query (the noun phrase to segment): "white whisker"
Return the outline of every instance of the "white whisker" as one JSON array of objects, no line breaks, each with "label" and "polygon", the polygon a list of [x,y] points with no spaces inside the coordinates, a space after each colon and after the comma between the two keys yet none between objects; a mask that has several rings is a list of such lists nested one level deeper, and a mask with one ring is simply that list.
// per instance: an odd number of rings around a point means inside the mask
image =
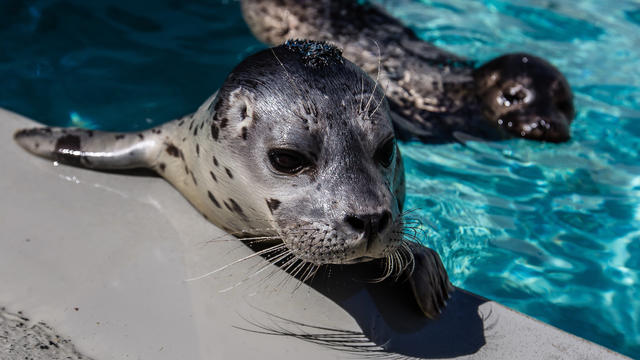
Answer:
[{"label": "white whisker", "polygon": [[380,106],[384,101],[385,96],[388,86],[389,82],[387,82],[387,84],[384,90],[383,91],[383,95],[378,102],[375,108],[371,114],[370,117],[373,117],[379,108]]},{"label": "white whisker", "polygon": [[202,275],[195,277],[184,280],[189,282],[201,279],[216,273],[225,269],[235,264],[263,254],[280,249],[286,245],[281,244],[262,250],[234,261],[217,269]]},{"label": "white whisker", "polygon": [[381,51],[379,45],[377,41],[373,40],[377,48],[378,52],[378,64],[377,75],[374,83],[374,87],[372,91],[371,95],[365,107],[364,112],[365,116],[367,116],[370,104],[373,99],[378,85],[381,67]]}]

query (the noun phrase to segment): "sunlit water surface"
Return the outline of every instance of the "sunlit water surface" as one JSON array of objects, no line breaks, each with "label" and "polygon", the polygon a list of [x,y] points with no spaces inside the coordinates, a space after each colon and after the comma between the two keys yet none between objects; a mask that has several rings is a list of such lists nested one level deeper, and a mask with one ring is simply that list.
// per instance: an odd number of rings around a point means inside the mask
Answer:
[{"label": "sunlit water surface", "polygon": [[[566,144],[544,144],[520,140],[427,146],[419,143],[402,144],[408,175],[408,205],[423,222],[424,243],[439,251],[454,283],[549,323],[633,357],[640,357],[640,184],[640,6],[637,1],[559,1],[545,0],[507,1],[487,0],[409,1],[383,1],[388,10],[411,26],[423,39],[481,62],[506,52],[526,51],[549,59],[565,73],[575,92],[578,113],[573,126],[573,140]],[[205,98],[220,86],[227,73],[245,56],[263,47],[253,38],[242,21],[237,2],[177,1],[24,1],[0,0],[0,105],[48,124],[114,130],[147,128],[194,110]]]}]

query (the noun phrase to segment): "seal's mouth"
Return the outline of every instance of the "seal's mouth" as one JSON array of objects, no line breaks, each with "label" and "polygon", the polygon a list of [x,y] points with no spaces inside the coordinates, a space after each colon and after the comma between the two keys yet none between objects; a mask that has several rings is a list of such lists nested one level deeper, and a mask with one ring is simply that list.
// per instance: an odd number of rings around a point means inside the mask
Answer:
[{"label": "seal's mouth", "polygon": [[368,256],[363,256],[348,260],[343,263],[348,264],[353,264],[358,263],[371,261],[376,259],[376,258]]}]

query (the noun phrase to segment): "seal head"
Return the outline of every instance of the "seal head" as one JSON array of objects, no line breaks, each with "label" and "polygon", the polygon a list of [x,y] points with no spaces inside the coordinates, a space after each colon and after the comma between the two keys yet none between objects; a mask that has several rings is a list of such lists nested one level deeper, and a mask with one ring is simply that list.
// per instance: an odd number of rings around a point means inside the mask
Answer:
[{"label": "seal head", "polygon": [[[260,196],[267,213],[263,215],[271,219],[281,239],[296,257],[315,264],[350,263],[383,257],[396,250],[402,241],[402,223],[400,214],[404,197],[404,177],[401,157],[396,144],[388,106],[380,87],[355,65],[341,57],[338,49],[325,43],[296,40],[249,57],[235,68],[220,90],[215,109],[214,123],[227,122],[227,129],[219,136],[241,157],[235,163],[234,172],[246,180],[254,190],[253,196]],[[234,135],[244,133],[245,137]]]},{"label": "seal head", "polygon": [[487,121],[516,137],[553,142],[563,142],[570,139],[570,124],[575,115],[572,98],[572,92],[565,78],[553,65],[538,57],[527,54],[508,54],[497,58],[476,69],[473,74],[476,85],[476,92],[483,114]]}]

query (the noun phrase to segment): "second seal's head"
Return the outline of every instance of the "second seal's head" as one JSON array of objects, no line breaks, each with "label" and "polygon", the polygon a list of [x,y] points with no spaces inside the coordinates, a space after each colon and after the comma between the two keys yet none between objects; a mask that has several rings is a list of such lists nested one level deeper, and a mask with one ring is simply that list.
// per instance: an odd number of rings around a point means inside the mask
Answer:
[{"label": "second seal's head", "polygon": [[570,139],[570,125],[574,116],[573,98],[571,90],[564,76],[552,65],[543,59],[527,54],[508,54],[497,58],[485,64],[474,71],[476,90],[485,118],[493,124],[514,136],[537,140],[553,142],[563,142]]}]

